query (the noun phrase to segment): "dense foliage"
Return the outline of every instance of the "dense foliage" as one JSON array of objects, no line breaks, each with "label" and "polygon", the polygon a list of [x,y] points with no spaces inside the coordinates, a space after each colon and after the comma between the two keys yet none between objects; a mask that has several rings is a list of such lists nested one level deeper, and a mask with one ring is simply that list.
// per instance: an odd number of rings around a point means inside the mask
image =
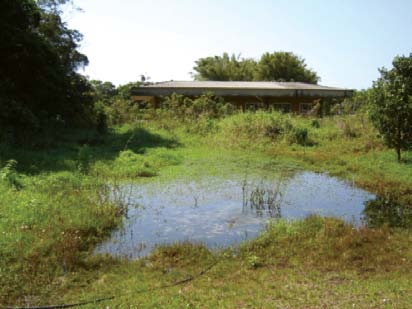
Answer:
[{"label": "dense foliage", "polygon": [[315,72],[307,68],[307,66],[304,60],[290,52],[276,52],[272,53],[267,53],[263,54],[257,66],[257,70],[255,76],[255,80],[272,81],[289,81],[304,82],[313,84],[317,84],[320,79]]},{"label": "dense foliage", "polygon": [[194,79],[199,80],[232,81],[292,81],[316,84],[320,79],[313,70],[308,69],[304,59],[290,52],[274,52],[263,54],[259,61],[248,58],[242,58],[233,54],[230,56],[226,53],[220,56],[201,58],[195,61],[196,65],[193,69],[195,70]]},{"label": "dense foliage", "polygon": [[217,56],[201,58],[195,61],[196,65],[193,69],[197,72],[194,75],[195,80],[203,80],[226,81],[250,81],[254,79],[254,73],[256,70],[256,61],[252,59],[241,59],[240,57],[233,54],[230,57],[226,52],[221,56]]},{"label": "dense foliage", "polygon": [[137,104],[132,95],[131,88],[141,86],[143,82],[131,82],[117,87],[110,82],[107,81],[91,80],[92,88],[92,92],[95,103],[95,107],[98,121],[97,120],[98,127],[105,128],[106,124],[110,125],[114,125],[126,123],[132,123],[141,117],[141,112],[146,110],[146,106]]},{"label": "dense foliage", "polygon": [[162,104],[162,109],[170,114],[170,117],[173,117],[182,121],[191,120],[197,120],[202,117],[210,119],[223,117],[232,114],[236,108],[229,103],[226,103],[223,98],[214,96],[212,93],[206,93],[194,99],[181,95],[175,94],[165,98],[165,100]]},{"label": "dense foliage", "polygon": [[104,81],[96,80],[91,80],[90,82],[93,88],[93,96],[95,101],[101,101],[102,103],[110,105],[111,103],[112,98],[116,95],[117,95],[118,91],[116,87],[112,82],[108,81],[102,82]]},{"label": "dense foliage", "polygon": [[334,106],[334,112],[338,114],[346,114],[367,113],[370,108],[370,104],[372,91],[369,87],[368,89],[355,90],[353,96],[349,98],[345,98],[341,103]]},{"label": "dense foliage", "polygon": [[61,19],[59,5],[67,1],[4,0],[0,2],[0,138],[13,143],[29,142],[34,133],[38,133],[57,126],[76,126],[89,124],[93,117],[93,101],[89,94],[90,90],[89,82],[82,76],[77,73],[77,69],[88,64],[88,60],[86,56],[77,51],[82,36],[78,31],[69,29]]},{"label": "dense foliage", "polygon": [[401,159],[401,150],[412,149],[412,53],[409,57],[401,56],[396,57],[393,61],[393,68],[389,70],[384,68],[380,70],[381,76],[373,85],[372,97],[371,101],[372,105],[372,120],[383,137],[386,143],[390,147],[395,148],[399,162]]}]

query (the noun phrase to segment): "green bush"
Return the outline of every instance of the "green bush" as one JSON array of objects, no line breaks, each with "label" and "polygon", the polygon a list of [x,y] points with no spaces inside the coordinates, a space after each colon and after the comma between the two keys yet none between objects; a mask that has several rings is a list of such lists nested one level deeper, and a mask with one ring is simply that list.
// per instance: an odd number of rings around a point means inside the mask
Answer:
[{"label": "green bush", "polygon": [[294,127],[291,134],[292,138],[290,141],[293,143],[299,144],[300,145],[305,146],[309,144],[309,140],[308,136],[309,136],[308,130],[307,128],[299,127]]},{"label": "green bush", "polygon": [[1,170],[0,168],[0,180],[6,182],[9,186],[19,190],[23,187],[20,179],[18,174],[16,170],[17,162],[16,160],[9,160]]}]

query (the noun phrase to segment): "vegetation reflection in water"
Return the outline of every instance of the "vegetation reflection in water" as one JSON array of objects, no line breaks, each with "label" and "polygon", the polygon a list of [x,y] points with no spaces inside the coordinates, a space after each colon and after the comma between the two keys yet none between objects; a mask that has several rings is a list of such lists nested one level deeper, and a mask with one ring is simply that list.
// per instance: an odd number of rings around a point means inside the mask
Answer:
[{"label": "vegetation reflection in water", "polygon": [[286,178],[261,179],[250,176],[241,180],[237,180],[209,177],[194,181],[179,181],[167,184],[158,182],[136,185],[128,185],[124,187],[125,192],[129,192],[129,207],[123,227],[113,233],[110,239],[98,246],[97,252],[130,258],[136,258],[146,255],[158,244],[187,241],[204,243],[213,249],[237,244],[244,240],[255,237],[261,232],[268,220],[281,218],[290,219],[303,218],[312,214],[339,217],[355,224],[361,224],[364,203],[375,198],[372,194],[325,174],[302,172]]},{"label": "vegetation reflection in water", "polygon": [[395,201],[390,197],[385,198],[381,197],[378,197],[375,199],[365,202],[365,207],[363,213],[363,219],[365,224],[369,227],[374,228],[382,226],[387,225],[391,227],[411,229],[412,225],[412,204],[401,204]]}]

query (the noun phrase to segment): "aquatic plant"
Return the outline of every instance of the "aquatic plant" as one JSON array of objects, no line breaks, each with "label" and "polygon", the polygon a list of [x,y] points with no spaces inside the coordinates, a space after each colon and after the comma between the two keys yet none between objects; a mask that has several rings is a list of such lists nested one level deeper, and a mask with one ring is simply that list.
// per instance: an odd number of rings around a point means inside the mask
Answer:
[{"label": "aquatic plant", "polygon": [[[243,210],[249,208],[257,213],[257,215],[261,216],[265,213],[269,214],[270,217],[275,218],[280,218],[281,216],[282,190],[281,192],[282,181],[280,180],[276,183],[274,187],[265,184],[263,180],[258,184],[254,186],[248,183],[246,179],[242,182]],[[249,193],[249,187],[251,188]]]}]

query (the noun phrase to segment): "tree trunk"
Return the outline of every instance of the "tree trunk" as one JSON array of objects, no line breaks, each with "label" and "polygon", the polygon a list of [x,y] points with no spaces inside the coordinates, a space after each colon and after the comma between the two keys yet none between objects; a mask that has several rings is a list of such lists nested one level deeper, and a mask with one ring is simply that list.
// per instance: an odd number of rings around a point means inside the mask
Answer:
[{"label": "tree trunk", "polygon": [[401,134],[401,121],[400,116],[398,113],[397,126],[397,143],[396,147],[397,157],[399,164],[401,161],[401,147],[402,143]]}]

